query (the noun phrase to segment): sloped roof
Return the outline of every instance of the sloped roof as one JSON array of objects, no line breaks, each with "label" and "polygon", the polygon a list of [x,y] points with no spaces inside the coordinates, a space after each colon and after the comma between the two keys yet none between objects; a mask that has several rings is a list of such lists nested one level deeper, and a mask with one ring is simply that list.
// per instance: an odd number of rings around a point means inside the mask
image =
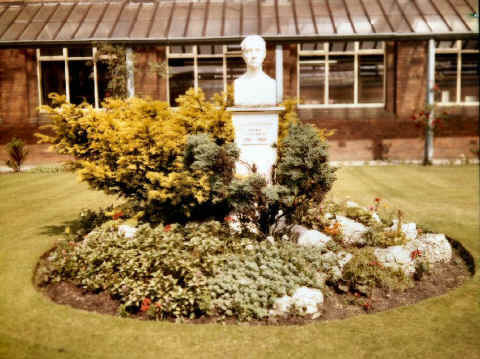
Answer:
[{"label": "sloped roof", "polygon": [[117,0],[103,1],[67,1],[0,2],[0,46],[18,46],[24,44],[39,44],[80,43],[105,40],[127,42],[157,43],[235,41],[248,34],[260,34],[268,40],[278,41],[335,39],[398,38],[407,37],[447,39],[460,38],[469,38],[478,33],[478,17],[471,15],[478,10],[477,0],[199,0],[121,1]]}]

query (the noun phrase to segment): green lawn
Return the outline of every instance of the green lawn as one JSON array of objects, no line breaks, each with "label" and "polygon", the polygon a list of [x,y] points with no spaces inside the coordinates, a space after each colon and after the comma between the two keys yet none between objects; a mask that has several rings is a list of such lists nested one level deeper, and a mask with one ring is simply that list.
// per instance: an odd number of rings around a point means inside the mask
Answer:
[{"label": "green lawn", "polygon": [[[440,297],[428,299],[415,305],[373,315],[364,315],[341,321],[334,321],[299,327],[273,327],[238,325],[188,325],[130,320],[86,312],[55,304],[38,292],[32,285],[32,275],[38,258],[56,242],[55,227],[74,218],[81,208],[89,207],[94,209],[113,201],[104,195],[88,190],[85,185],[77,183],[75,176],[69,173],[51,174],[25,174],[0,174],[0,358],[218,358],[470,358],[480,358],[480,277],[479,273],[460,288]],[[392,166],[388,167],[361,167],[341,169],[333,193],[335,199],[347,197],[367,206],[376,196],[387,200],[391,205],[401,207],[408,217],[429,228],[459,240],[473,255],[478,269],[480,256],[479,205],[479,171],[477,166],[441,167]]]}]

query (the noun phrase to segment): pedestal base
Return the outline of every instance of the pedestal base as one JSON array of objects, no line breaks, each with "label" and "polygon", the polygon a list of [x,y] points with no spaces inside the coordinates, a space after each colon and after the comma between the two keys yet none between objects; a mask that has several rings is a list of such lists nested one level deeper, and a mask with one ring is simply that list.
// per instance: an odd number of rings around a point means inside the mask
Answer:
[{"label": "pedestal base", "polygon": [[251,173],[253,168],[256,167],[256,172],[266,177],[268,182],[271,177],[272,167],[276,160],[277,156],[276,146],[278,139],[278,114],[285,109],[282,107],[232,107],[227,109],[232,113],[232,118],[235,134],[235,142],[240,150],[240,158],[236,165],[236,173],[240,175],[247,175]]}]

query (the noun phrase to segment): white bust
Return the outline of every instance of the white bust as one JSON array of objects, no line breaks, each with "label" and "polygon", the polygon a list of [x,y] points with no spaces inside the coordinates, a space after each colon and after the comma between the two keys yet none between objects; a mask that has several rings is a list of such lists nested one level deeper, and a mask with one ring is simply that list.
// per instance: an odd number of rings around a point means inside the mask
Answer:
[{"label": "white bust", "polygon": [[249,35],[241,43],[242,56],[247,66],[247,72],[234,81],[234,106],[249,106],[272,105],[276,105],[276,82],[262,71],[262,65],[266,55],[266,45],[264,39],[257,35]]}]

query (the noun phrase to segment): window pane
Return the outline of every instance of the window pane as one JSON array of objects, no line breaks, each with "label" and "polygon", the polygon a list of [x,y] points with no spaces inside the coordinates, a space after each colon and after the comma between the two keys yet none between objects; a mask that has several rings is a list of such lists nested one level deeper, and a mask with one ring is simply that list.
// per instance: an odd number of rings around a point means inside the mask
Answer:
[{"label": "window pane", "polygon": [[42,95],[43,103],[50,105],[52,104],[49,98],[48,99],[48,94],[55,92],[62,95],[66,95],[65,84],[65,63],[62,61],[49,61],[47,62],[41,62]]},{"label": "window pane", "polygon": [[98,83],[99,101],[100,106],[103,101],[108,97],[112,97],[111,91],[108,87],[109,82],[108,67],[106,63],[102,62],[97,62],[97,79]]},{"label": "window pane", "polygon": [[181,95],[183,95],[189,88],[194,87],[194,63],[193,59],[169,59],[169,75],[170,105],[175,106],[177,105],[175,100]]},{"label": "window pane", "polygon": [[474,53],[470,54],[462,54],[461,86],[461,102],[475,102],[479,101],[478,94],[479,96],[479,80],[480,76],[479,65],[479,53]]},{"label": "window pane", "polygon": [[302,57],[301,61],[306,63],[300,63],[300,99],[302,103],[309,104],[324,104],[325,76],[325,59],[324,55],[319,57]]},{"label": "window pane", "polygon": [[384,91],[383,87],[384,79],[384,60],[382,55],[374,55],[370,56],[359,56],[358,87],[358,103],[384,103]]},{"label": "window pane", "polygon": [[73,104],[80,104],[85,101],[90,104],[95,105],[94,96],[94,89],[93,70],[93,66],[86,61],[69,61],[70,92],[70,102]]},{"label": "window pane", "polygon": [[89,48],[80,47],[76,48],[69,48],[68,51],[68,56],[71,57],[92,57],[92,48]]},{"label": "window pane", "polygon": [[233,85],[233,81],[242,75],[246,72],[246,66],[242,58],[238,57],[228,57],[227,60],[227,85]]},{"label": "window pane", "polygon": [[439,89],[435,94],[435,101],[443,103],[450,102],[456,102],[456,92],[457,70],[457,54],[436,54],[435,59],[435,82]]},{"label": "window pane", "polygon": [[329,56],[329,103],[337,104],[354,103],[354,56]]},{"label": "window pane", "polygon": [[48,48],[41,48],[40,51],[40,55],[43,56],[63,56],[63,48],[59,47],[52,47]]},{"label": "window pane", "polygon": [[198,86],[204,91],[206,99],[210,99],[215,93],[223,92],[223,58],[198,58]]}]

